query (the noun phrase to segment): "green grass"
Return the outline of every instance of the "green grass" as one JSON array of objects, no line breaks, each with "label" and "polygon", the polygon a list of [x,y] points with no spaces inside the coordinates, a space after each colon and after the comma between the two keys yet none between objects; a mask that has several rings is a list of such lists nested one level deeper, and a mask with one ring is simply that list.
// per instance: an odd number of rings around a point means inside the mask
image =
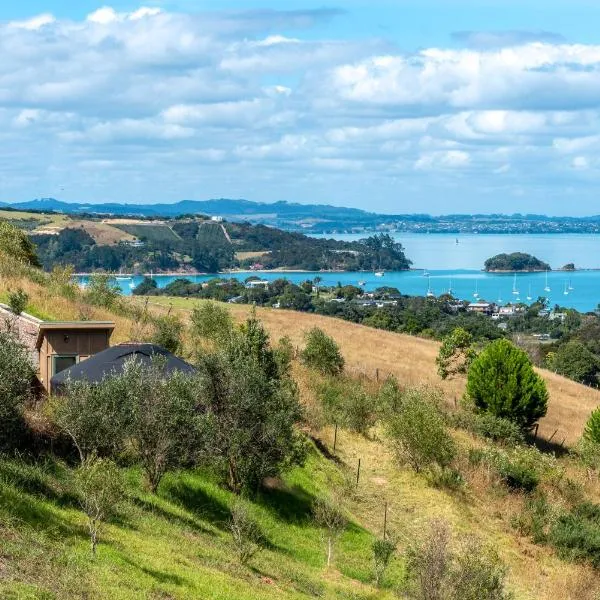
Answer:
[{"label": "green grass", "polygon": [[[90,557],[85,519],[72,492],[71,470],[62,463],[52,461],[30,464],[14,459],[0,459],[0,597],[22,599],[110,598],[115,600],[196,598],[221,600],[296,599],[318,597],[328,599],[382,599],[394,597],[390,589],[378,591],[371,587],[371,534],[352,521],[340,541],[335,559],[335,568],[326,570],[321,533],[311,519],[311,505],[315,495],[323,493],[331,481],[341,480],[337,467],[325,459],[314,448],[305,467],[295,469],[285,478],[285,484],[262,492],[250,506],[268,541],[268,548],[254,558],[248,567],[239,566],[234,556],[226,524],[234,497],[206,473],[191,471],[169,474],[164,479],[156,496],[146,493],[138,469],[126,469],[128,492],[116,518],[102,529],[97,558]],[[398,560],[390,569],[389,586],[396,586],[402,578],[402,564]]]},{"label": "green grass", "polygon": [[171,228],[166,225],[162,225],[150,224],[146,225],[140,224],[116,224],[113,226],[140,239],[152,242],[173,242],[181,239]]},{"label": "green grass", "polygon": [[222,226],[218,223],[207,222],[205,223],[201,223],[198,232],[197,237],[198,241],[210,246],[219,245],[225,245],[229,246],[230,244],[225,235]]}]

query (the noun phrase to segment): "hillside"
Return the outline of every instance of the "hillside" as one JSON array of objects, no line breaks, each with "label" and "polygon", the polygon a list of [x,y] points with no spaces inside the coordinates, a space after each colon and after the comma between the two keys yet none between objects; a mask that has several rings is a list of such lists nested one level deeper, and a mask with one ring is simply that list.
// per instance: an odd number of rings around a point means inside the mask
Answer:
[{"label": "hillside", "polygon": [[[392,599],[404,575],[406,549],[430,519],[444,517],[456,532],[476,534],[495,546],[510,570],[508,581],[517,598],[592,600],[594,572],[585,566],[561,560],[554,551],[518,534],[510,523],[527,498],[490,486],[481,472],[465,470],[467,488],[455,492],[430,485],[425,477],[397,464],[378,430],[366,437],[341,430],[338,435],[336,461],[328,457],[334,441],[331,427],[312,431],[315,438],[308,463],[275,482],[253,503],[253,513],[267,533],[270,546],[247,569],[238,565],[232,556],[229,537],[223,526],[234,498],[203,471],[185,471],[167,475],[156,496],[144,491],[137,467],[126,468],[127,498],[117,518],[102,530],[98,559],[90,561],[83,517],[70,492],[70,468],[60,461],[25,462],[7,457],[0,460],[1,528],[3,536],[1,594],[9,598],[182,598],[222,599],[287,598]],[[333,319],[278,310],[258,309],[257,314],[275,340],[285,334],[300,346],[305,330],[318,325],[338,340],[352,377],[373,387],[378,369],[380,379],[393,372],[403,385],[440,384],[433,366],[438,345],[431,341],[367,328]],[[44,285],[2,272],[2,291],[23,287],[30,296],[28,310],[46,318],[116,319],[115,342],[139,338],[141,327],[129,316],[89,305],[84,297],[64,298]],[[352,523],[342,537],[334,568],[325,569],[320,533],[308,517],[311,499],[341,484],[345,473],[355,473],[358,457],[362,463],[360,485],[347,497]],[[548,439],[558,425],[568,444],[577,440],[590,410],[600,402],[599,393],[544,371],[551,395],[550,411],[539,432]],[[388,502],[388,527],[399,536],[400,553],[387,576],[387,588],[377,592],[371,585],[370,546],[373,536],[381,533],[384,503]],[[296,362],[293,369],[305,404],[314,407],[315,374]],[[152,298],[151,311],[163,315],[170,307],[186,321],[193,301],[180,299]],[[559,462],[592,499],[600,500],[599,483],[589,481],[567,456]],[[462,391],[462,379],[441,385],[450,404]],[[459,430],[455,437],[462,446],[481,443]],[[237,321],[246,318],[249,307],[230,306]],[[186,355],[191,356],[191,346],[187,344]]]}]

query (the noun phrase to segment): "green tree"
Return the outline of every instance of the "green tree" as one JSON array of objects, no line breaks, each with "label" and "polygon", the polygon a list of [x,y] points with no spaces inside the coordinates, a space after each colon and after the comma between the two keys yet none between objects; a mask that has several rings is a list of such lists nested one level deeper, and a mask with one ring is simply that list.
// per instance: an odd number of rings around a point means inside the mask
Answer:
[{"label": "green tree", "polygon": [[59,394],[52,397],[47,405],[50,418],[59,429],[71,438],[78,452],[82,464],[93,455],[101,454],[116,455],[124,446],[130,426],[131,413],[127,386],[127,382],[121,377],[108,376],[99,384],[92,384],[87,381],[78,381],[68,380],[63,389],[59,390]]},{"label": "green tree", "polygon": [[537,420],[545,415],[547,410],[548,393],[545,383],[541,377],[536,374],[526,353],[516,347],[505,338],[493,342],[482,351],[469,367],[466,392],[467,397],[478,410],[511,420],[525,428],[531,427]]},{"label": "green tree", "polygon": [[372,546],[374,569],[374,573],[375,585],[378,587],[382,584],[383,578],[391,560],[396,550],[397,545],[395,541],[389,538],[378,539],[373,542]]},{"label": "green tree", "polygon": [[91,304],[109,309],[114,307],[121,293],[120,289],[111,276],[107,274],[98,273],[91,275],[86,292],[87,298]]},{"label": "green tree", "polygon": [[247,501],[238,498],[234,503],[231,509],[231,517],[228,523],[228,528],[232,538],[237,556],[240,564],[245,565],[259,552],[264,548],[266,540],[256,520],[252,518]]},{"label": "green tree", "polygon": [[180,319],[174,315],[167,315],[154,318],[154,332],[151,339],[152,343],[156,344],[170,352],[176,354],[181,350],[182,346],[183,325]]},{"label": "green tree", "polygon": [[114,513],[122,499],[124,491],[121,473],[114,463],[108,460],[91,457],[85,460],[75,473],[75,486],[78,493],[80,505],[88,520],[88,526],[92,556],[96,556],[99,530],[102,523]]},{"label": "green tree", "polygon": [[199,356],[200,396],[202,409],[210,421],[207,458],[223,476],[230,489],[238,493],[244,489],[252,491],[257,489],[265,477],[278,475],[289,466],[302,463],[307,452],[304,438],[295,427],[302,416],[297,387],[288,374],[280,370],[279,364],[263,329],[251,320],[243,331],[234,335],[225,347]]},{"label": "green tree", "polygon": [[19,315],[24,312],[27,306],[29,300],[29,296],[21,287],[16,290],[8,293],[8,305],[10,309],[15,315]]},{"label": "green tree", "polygon": [[454,441],[448,432],[439,406],[422,392],[418,390],[410,390],[403,395],[399,411],[389,417],[387,425],[387,435],[397,456],[401,461],[405,461],[417,472],[430,468],[436,465],[442,468],[448,467],[454,459],[456,452]]},{"label": "green tree", "polygon": [[339,347],[333,338],[329,336],[321,329],[314,327],[306,334],[306,345],[301,354],[301,358],[306,365],[328,375],[339,375],[343,370],[345,362]]},{"label": "green tree", "polygon": [[580,341],[574,340],[561,345],[548,362],[548,366],[556,372],[575,381],[588,385],[594,385],[598,384],[598,373],[600,369],[600,360]]},{"label": "green tree", "polygon": [[197,377],[177,371],[170,373],[165,373],[165,361],[161,358],[155,358],[150,365],[145,365],[139,361],[133,360],[127,363],[122,378],[125,391],[125,401],[130,411],[128,434],[138,456],[145,474],[149,489],[155,493],[163,476],[168,470],[184,466],[195,459],[203,444],[206,422],[204,416],[197,410],[199,391],[199,381]]},{"label": "green tree", "polygon": [[233,330],[233,321],[230,312],[224,307],[214,302],[204,302],[193,309],[191,316],[192,331],[197,335],[203,338],[216,342],[228,338],[231,334]]},{"label": "green tree", "polygon": [[327,567],[330,567],[332,562],[336,543],[346,528],[347,524],[347,519],[342,507],[343,503],[340,497],[334,498],[317,498],[313,505],[313,513],[315,521],[323,530],[325,539]]},{"label": "green tree", "polygon": [[14,442],[16,437],[16,430],[22,428],[23,422],[23,412],[26,401],[30,398],[32,382],[35,373],[30,354],[25,347],[16,340],[10,333],[0,331],[0,447]]},{"label": "green tree", "polygon": [[146,276],[139,285],[134,288],[132,292],[133,295],[150,295],[158,289],[158,285],[156,281],[152,278]]},{"label": "green tree", "polygon": [[37,267],[41,266],[35,251],[35,247],[26,233],[7,221],[0,221],[0,251],[9,257],[25,264]]},{"label": "green tree", "polygon": [[442,339],[442,343],[436,361],[438,368],[438,373],[443,380],[453,375],[467,372],[470,365],[476,355],[473,345],[473,335],[462,328],[455,328],[451,333]]}]

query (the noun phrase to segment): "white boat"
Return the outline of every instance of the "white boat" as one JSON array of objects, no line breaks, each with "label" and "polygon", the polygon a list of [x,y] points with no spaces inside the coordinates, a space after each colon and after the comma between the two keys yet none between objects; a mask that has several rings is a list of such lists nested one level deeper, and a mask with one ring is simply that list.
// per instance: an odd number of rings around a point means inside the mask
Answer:
[{"label": "white boat", "polygon": [[548,270],[546,270],[546,280],[544,290],[546,292],[550,292],[551,290],[551,289],[548,283]]},{"label": "white boat", "polygon": [[435,297],[435,295],[431,289],[429,279],[428,277],[428,288],[426,296],[429,298],[431,298]]},{"label": "white boat", "polygon": [[479,298],[478,287],[478,283],[476,279],[475,291],[473,295],[475,298]]},{"label": "white boat", "polygon": [[569,279],[568,290],[573,292],[574,288],[572,285],[571,279]]},{"label": "white boat", "polygon": [[452,281],[450,278],[448,290],[447,291],[448,295],[452,295],[453,291],[452,286]]},{"label": "white boat", "polygon": [[567,288],[567,283],[565,282],[564,290],[563,293],[564,295],[568,295],[569,293],[568,286]]},{"label": "white boat", "polygon": [[531,283],[529,286],[529,291],[527,297],[526,296],[527,301],[531,301],[532,300],[531,291]]},{"label": "white boat", "polygon": [[516,296],[520,295],[519,294],[519,290],[517,288],[516,284],[517,280],[517,276],[515,272],[514,277],[512,294]]},{"label": "white boat", "polygon": [[118,281],[131,281],[132,278],[127,276],[117,276],[114,278]]},{"label": "white boat", "polygon": [[382,271],[378,271],[374,273],[376,277],[382,277],[386,274]]},{"label": "white boat", "polygon": [[136,287],[134,282],[132,280],[129,284],[129,288],[132,289],[134,289]]},{"label": "white boat", "polygon": [[366,285],[366,282],[361,280],[361,281],[358,282],[358,285],[362,287]]},{"label": "white boat", "polygon": [[424,268],[422,275],[425,277],[429,277],[430,273],[425,269]]}]

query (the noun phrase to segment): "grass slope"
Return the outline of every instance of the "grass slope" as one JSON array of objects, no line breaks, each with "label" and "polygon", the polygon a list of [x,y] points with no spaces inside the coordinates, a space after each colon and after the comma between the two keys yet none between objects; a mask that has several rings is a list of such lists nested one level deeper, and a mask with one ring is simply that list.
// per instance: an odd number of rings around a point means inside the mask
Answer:
[{"label": "grass slope", "polygon": [[[258,315],[275,340],[287,334],[295,345],[302,345],[305,332],[316,325],[335,338],[341,346],[349,369],[353,373],[374,377],[378,371],[380,379],[391,374],[407,385],[431,384],[442,388],[450,402],[454,398],[459,399],[464,391],[465,379],[460,377],[443,383],[437,375],[435,360],[440,346],[437,342],[416,337],[371,328],[337,319],[313,314],[263,308],[257,308]],[[590,412],[600,404],[600,392],[545,370],[538,370],[546,381],[550,394],[548,414],[540,423],[540,435],[548,439],[554,434],[553,440],[559,443],[564,440],[567,445],[575,443],[579,438]],[[152,297],[152,303],[164,307],[172,306],[186,314],[194,306],[194,300],[182,298]],[[246,319],[250,307],[233,304],[229,307],[238,320]]]}]

